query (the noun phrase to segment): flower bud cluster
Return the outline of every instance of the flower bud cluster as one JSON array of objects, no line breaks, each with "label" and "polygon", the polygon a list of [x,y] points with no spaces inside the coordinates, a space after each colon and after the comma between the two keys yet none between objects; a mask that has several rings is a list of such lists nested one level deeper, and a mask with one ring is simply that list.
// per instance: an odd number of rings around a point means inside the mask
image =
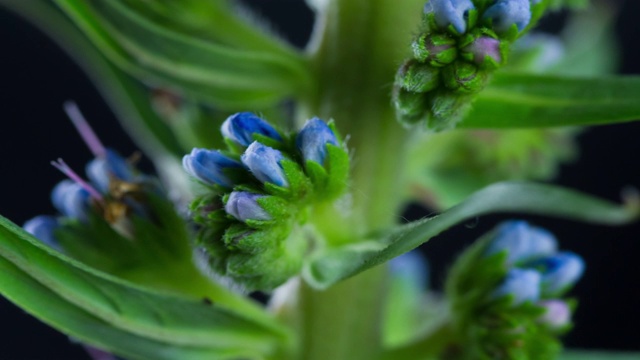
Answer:
[{"label": "flower bud cluster", "polygon": [[430,0],[425,4],[422,28],[412,45],[413,57],[405,61],[397,73],[393,95],[397,116],[400,122],[408,126],[423,122],[428,129],[438,131],[453,128],[464,114],[474,94],[482,90],[486,84],[491,73],[505,63],[510,46],[520,35],[524,34],[534,19],[538,18],[547,6],[547,2],[534,0]]},{"label": "flower bud cluster", "polygon": [[195,200],[191,207],[195,222],[202,225],[198,238],[199,244],[207,253],[210,264],[214,271],[252,290],[271,290],[299,272],[312,237],[306,224],[313,205],[337,199],[345,191],[349,165],[348,155],[333,126],[317,118],[309,120],[300,131],[292,134],[285,134],[254,114],[243,112],[231,116],[221,125],[221,132],[228,146],[226,150],[195,149],[183,158],[183,167],[189,175],[207,187],[209,191]]},{"label": "flower bud cluster", "polygon": [[563,297],[583,275],[585,265],[582,258],[573,253],[558,251],[556,238],[546,230],[531,226],[523,221],[510,221],[500,226],[462,255],[452,270],[447,283],[457,330],[468,344],[469,358],[503,358],[505,354],[510,354],[505,358],[515,358],[532,359],[542,353],[549,354],[559,350],[560,344],[556,338],[571,327],[571,314],[576,302]]}]

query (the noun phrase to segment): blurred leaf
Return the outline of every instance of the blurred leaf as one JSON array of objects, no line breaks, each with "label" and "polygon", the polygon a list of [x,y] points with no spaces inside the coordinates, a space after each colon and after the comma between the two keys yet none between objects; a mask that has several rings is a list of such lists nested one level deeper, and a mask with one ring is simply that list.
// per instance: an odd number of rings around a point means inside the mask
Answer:
[{"label": "blurred leaf", "polygon": [[59,4],[109,60],[126,72],[157,87],[176,88],[197,99],[225,108],[246,108],[268,106],[286,97],[305,94],[308,89],[309,74],[304,61],[277,53],[242,50],[180,34],[149,19],[147,12],[137,12],[120,0],[100,1],[56,0]]},{"label": "blurred leaf", "polygon": [[640,98],[640,77],[565,78],[561,77],[502,72],[497,74],[488,87],[479,94],[470,112],[458,126],[460,128],[527,128],[598,125],[626,122],[640,119],[640,102],[636,99]]},{"label": "blurred leaf", "polygon": [[303,273],[304,278],[310,285],[320,289],[324,289],[338,282],[414,249],[452,226],[485,214],[500,212],[514,212],[568,218],[598,224],[617,225],[631,222],[638,217],[638,209],[627,208],[574,191],[553,186],[520,182],[506,182],[492,185],[474,194],[461,203],[438,215],[397,227],[366,242],[358,243],[328,250],[307,263]]},{"label": "blurred leaf", "polygon": [[[240,303],[232,310],[228,304],[222,305],[217,303],[218,299],[214,297],[207,301],[170,296],[142,289],[82,265],[52,250],[7,220],[0,217],[0,254],[2,266],[8,270],[0,272],[0,293],[55,326],[96,345],[124,353],[156,352],[155,356],[137,356],[141,358],[181,358],[182,353],[189,358],[204,358],[193,355],[197,353],[215,358],[214,354],[240,354],[250,358],[274,351],[286,337],[285,331],[263,312]],[[142,338],[139,347],[125,337]],[[70,316],[60,317],[57,313],[58,309],[68,312]],[[50,297],[59,309],[42,300]],[[88,324],[82,324],[78,318],[89,320]],[[89,323],[96,323],[98,327],[89,327]],[[23,281],[15,281],[15,276],[20,277]]]},{"label": "blurred leaf", "polygon": [[97,50],[57,8],[52,2],[45,0],[0,0],[0,4],[26,18],[54,40],[75,59],[87,74],[115,112],[124,128],[133,136],[139,146],[152,158],[156,158],[163,154],[168,153],[181,156],[184,152],[169,129],[151,108],[148,91],[140,84],[110,64]]}]

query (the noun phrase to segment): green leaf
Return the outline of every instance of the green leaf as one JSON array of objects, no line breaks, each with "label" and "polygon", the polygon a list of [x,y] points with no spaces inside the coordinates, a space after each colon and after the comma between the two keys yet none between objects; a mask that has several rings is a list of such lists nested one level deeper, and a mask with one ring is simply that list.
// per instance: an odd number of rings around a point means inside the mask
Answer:
[{"label": "green leaf", "polygon": [[68,302],[10,262],[0,257],[0,293],[14,303],[19,304],[24,310],[53,327],[83,342],[91,344],[105,350],[119,354],[131,359],[164,359],[169,360],[182,359],[189,360],[212,359],[235,359],[256,356],[251,351],[218,349],[211,347],[183,346],[155,340],[137,335],[117,328]]},{"label": "green leaf", "polygon": [[637,100],[640,95],[640,77],[575,78],[502,72],[497,74],[489,86],[479,94],[471,110],[457,127],[464,128],[528,128],[597,125],[619,123],[640,119],[640,104]]},{"label": "green leaf", "polygon": [[242,50],[181,34],[150,19],[147,12],[136,11],[120,0],[106,2],[98,1],[56,0],[59,4],[102,52],[109,59],[122,69],[134,76],[156,85],[179,89],[188,95],[203,101],[212,103],[219,107],[234,108],[268,106],[284,97],[305,94],[308,89],[310,75],[303,60],[272,52]]},{"label": "green leaf", "polygon": [[612,203],[570,190],[548,185],[519,182],[506,182],[492,185],[475,193],[466,200],[441,214],[395,228],[368,241],[327,250],[306,264],[303,273],[305,280],[312,286],[322,289],[409,251],[428,241],[442,232],[455,225],[482,215],[499,212],[516,212],[528,214],[536,214],[567,218],[596,224],[617,225],[631,222],[638,217],[638,209],[622,207]]},{"label": "green leaf", "polygon": [[[90,343],[103,346],[105,341],[110,341],[107,347],[124,353],[131,344],[126,341],[120,346],[122,337],[114,334],[125,334],[145,339],[141,344],[140,352],[146,344],[161,343],[157,350],[148,349],[143,351],[159,351],[169,348],[178,353],[184,351],[219,353],[240,352],[254,356],[274,351],[286,339],[287,333],[264,312],[248,304],[247,300],[235,299],[235,305],[222,292],[218,298],[214,293],[208,300],[177,297],[143,289],[80,264],[49,248],[6,219],[0,217],[0,256],[5,267],[16,269],[12,272],[0,272],[0,292],[37,316],[72,335],[78,335]],[[51,293],[56,294],[51,298],[74,316],[59,318],[48,304],[39,299],[48,299]],[[94,322],[104,324],[103,328],[84,329],[80,335],[76,333],[78,317],[90,318]],[[107,326],[114,339],[105,339],[102,334]],[[30,281],[15,281],[12,275],[27,277]],[[145,358],[167,358],[167,355],[158,355]],[[36,283],[42,286],[25,286],[26,283]]]},{"label": "green leaf", "polygon": [[575,350],[566,351],[558,360],[635,360],[640,358],[640,353],[634,352],[611,352],[593,351]]}]

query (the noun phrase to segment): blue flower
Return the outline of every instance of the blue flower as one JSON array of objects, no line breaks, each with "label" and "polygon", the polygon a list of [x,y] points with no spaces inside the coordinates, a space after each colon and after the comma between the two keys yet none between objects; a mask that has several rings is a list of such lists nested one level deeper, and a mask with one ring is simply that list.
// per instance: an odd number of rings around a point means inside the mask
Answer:
[{"label": "blue flower", "polygon": [[540,298],[541,276],[539,272],[529,269],[519,269],[515,268],[510,270],[502,283],[493,293],[493,298],[500,298],[506,296],[512,296],[512,305],[519,305],[525,302],[530,301],[535,302]]},{"label": "blue flower", "polygon": [[135,180],[131,166],[127,161],[127,160],[111,149],[106,149],[105,156],[97,157],[88,163],[85,170],[88,178],[98,191],[104,194],[108,192],[111,179],[116,179],[129,182]]},{"label": "blue flower", "polygon": [[469,0],[432,0],[425,4],[424,10],[424,14],[433,13],[437,25],[441,27],[447,27],[452,24],[456,31],[461,34],[466,31],[468,12],[474,8],[473,3]]},{"label": "blue flower", "polygon": [[567,289],[575,284],[583,274],[585,267],[583,259],[575,253],[569,252],[563,252],[550,256],[530,262],[527,267],[538,269],[542,274],[542,287],[544,295],[554,295]]},{"label": "blue flower", "polygon": [[51,201],[58,211],[65,216],[83,221],[87,219],[87,215],[90,204],[90,193],[79,184],[70,180],[62,180],[53,190],[51,196]]},{"label": "blue flower", "polygon": [[245,147],[250,145],[254,140],[254,134],[259,134],[273,139],[278,141],[282,141],[282,138],[278,132],[271,125],[254,114],[249,112],[241,112],[228,117],[221,127],[221,131],[224,137],[235,143]]},{"label": "blue flower", "polygon": [[558,329],[563,327],[569,324],[571,319],[571,310],[566,302],[561,300],[555,299],[549,300],[541,301],[538,305],[544,308],[545,310],[544,314],[538,319],[539,322],[545,324],[553,329]]},{"label": "blue flower", "polygon": [[225,205],[225,211],[240,221],[255,220],[270,220],[273,218],[258,204],[257,200],[266,196],[245,192],[232,191]]},{"label": "blue flower", "polygon": [[55,239],[54,232],[59,226],[59,224],[56,218],[52,216],[41,215],[27,221],[23,226],[24,230],[31,234],[38,239],[51,247],[55,248],[59,247],[57,240]]},{"label": "blue flower", "polygon": [[264,183],[268,182],[283,187],[287,187],[288,183],[282,167],[280,163],[284,158],[280,151],[264,145],[256,141],[250,145],[240,159],[249,169],[257,179]]},{"label": "blue flower", "polygon": [[206,184],[212,185],[216,184],[221,186],[230,188],[234,185],[231,179],[225,174],[225,170],[231,168],[241,168],[243,164],[230,158],[215,150],[211,150],[194,148],[190,154],[184,156],[182,161],[184,169],[192,176]]},{"label": "blue flower", "polygon": [[325,122],[318,118],[314,118],[307,121],[296,137],[296,145],[302,154],[304,159],[313,161],[323,165],[327,152],[326,148],[327,144],[338,146],[337,138],[331,129]]},{"label": "blue flower", "polygon": [[488,246],[487,253],[489,255],[503,251],[508,251],[507,264],[513,264],[525,260],[538,258],[552,254],[557,251],[557,242],[554,236],[549,232],[541,228],[532,226],[524,221],[510,221],[504,223],[498,228],[496,236]]},{"label": "blue flower", "polygon": [[429,279],[429,272],[427,260],[425,258],[418,250],[414,250],[394,258],[389,261],[389,268],[391,273],[395,278],[399,278],[407,281],[417,288],[423,289],[427,286]]},{"label": "blue flower", "polygon": [[500,32],[508,31],[514,23],[521,32],[529,23],[531,19],[530,0],[498,0],[495,4],[486,9],[482,19],[491,19],[495,31]]}]

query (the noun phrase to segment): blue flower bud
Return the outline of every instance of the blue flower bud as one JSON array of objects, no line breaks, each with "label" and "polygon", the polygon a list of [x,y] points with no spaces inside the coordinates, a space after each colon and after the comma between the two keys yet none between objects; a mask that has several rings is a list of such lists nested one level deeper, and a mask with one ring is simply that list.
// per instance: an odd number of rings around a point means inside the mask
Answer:
[{"label": "blue flower bud", "polygon": [[24,230],[31,234],[40,240],[44,243],[52,247],[56,248],[58,247],[58,243],[54,236],[54,232],[59,225],[59,224],[56,218],[51,216],[41,215],[27,221],[23,226]]},{"label": "blue flower bud", "polygon": [[519,269],[515,268],[510,270],[502,284],[493,292],[493,298],[500,298],[506,296],[512,296],[513,300],[512,305],[516,306],[528,301],[536,302],[540,297],[541,276],[539,272],[529,269]]},{"label": "blue flower bud", "polygon": [[296,145],[302,154],[304,159],[313,161],[323,165],[327,153],[326,146],[328,144],[338,146],[337,138],[331,129],[325,122],[318,118],[314,118],[308,121],[296,136]]},{"label": "blue flower bud", "polygon": [[284,158],[280,151],[264,145],[256,141],[250,145],[240,159],[249,169],[257,179],[264,183],[272,183],[279,186],[286,187],[289,185],[282,167],[280,163]]},{"label": "blue flower bud", "polygon": [[583,259],[575,253],[569,252],[562,252],[554,255],[539,259],[527,264],[527,267],[536,268],[542,273],[542,287],[544,295],[554,295],[570,287],[576,283],[583,274],[585,267]]},{"label": "blue flower bud", "polygon": [[430,0],[424,7],[424,14],[433,13],[437,25],[444,28],[452,24],[456,31],[461,34],[466,32],[468,12],[474,8],[473,3],[469,0]]},{"label": "blue flower bud", "polygon": [[221,127],[221,131],[223,136],[237,144],[245,147],[250,145],[254,141],[253,134],[259,134],[271,138],[278,141],[282,141],[282,137],[280,135],[271,125],[254,114],[249,112],[241,112],[228,117]]},{"label": "blue flower bud", "polygon": [[495,31],[500,32],[508,31],[514,23],[521,32],[529,23],[531,19],[530,0],[498,0],[495,4],[486,9],[482,19],[491,19]]},{"label": "blue flower bud", "polygon": [[273,218],[258,204],[257,200],[266,196],[245,192],[232,191],[225,205],[225,211],[240,221],[255,220],[270,220]]},{"label": "blue flower bud", "polygon": [[569,324],[571,319],[571,310],[569,306],[565,301],[554,299],[550,300],[542,301],[538,304],[545,309],[545,313],[538,319],[539,322],[544,324],[548,326],[553,329],[558,329],[563,327]]},{"label": "blue flower bud", "polygon": [[557,251],[557,242],[554,236],[549,232],[541,228],[532,226],[524,221],[511,221],[503,223],[498,229],[496,236],[488,246],[487,250],[487,254],[491,255],[503,251],[508,251],[507,263],[512,264],[523,260],[539,258],[545,256],[551,255]]},{"label": "blue flower bud", "polygon": [[83,221],[87,219],[87,214],[90,203],[90,193],[79,184],[70,180],[62,180],[53,190],[51,196],[51,201],[58,211],[65,216]]},{"label": "blue flower bud", "polygon": [[127,160],[111,149],[106,149],[105,156],[103,157],[97,157],[88,163],[85,170],[88,178],[100,193],[107,193],[109,189],[110,180],[114,178],[120,180],[129,182],[135,179],[131,167]]},{"label": "blue flower bud", "polygon": [[415,250],[396,257],[389,261],[389,268],[393,277],[398,278],[405,279],[417,288],[423,289],[428,285],[429,273],[428,264],[425,258],[418,250]]},{"label": "blue flower bud", "polygon": [[183,157],[183,168],[192,176],[206,184],[212,185],[216,184],[221,186],[230,188],[234,185],[231,179],[229,179],[225,173],[225,169],[234,168],[241,168],[243,164],[230,158],[215,150],[211,150],[194,148],[190,154]]}]

